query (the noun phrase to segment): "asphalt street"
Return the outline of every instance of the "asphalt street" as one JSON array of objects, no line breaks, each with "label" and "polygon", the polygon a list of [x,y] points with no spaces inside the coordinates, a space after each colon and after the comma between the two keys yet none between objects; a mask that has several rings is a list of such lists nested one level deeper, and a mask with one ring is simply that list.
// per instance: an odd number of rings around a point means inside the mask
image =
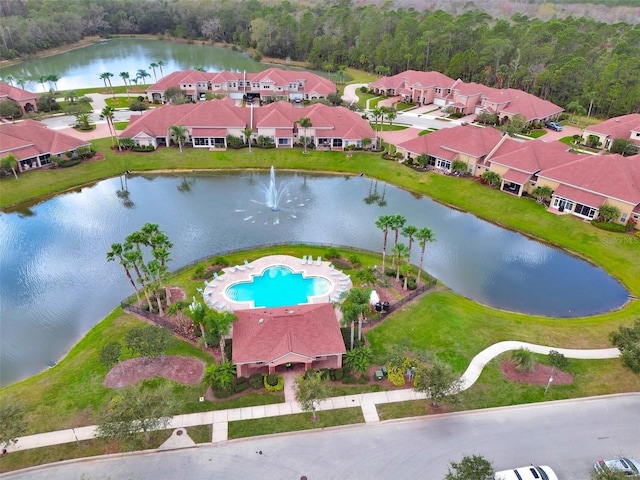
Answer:
[{"label": "asphalt street", "polygon": [[483,455],[499,470],[536,463],[552,466],[561,480],[588,480],[593,463],[601,458],[623,454],[640,458],[640,394],[626,395],[546,403],[451,414],[375,424],[271,436],[232,441],[222,445],[207,445],[181,450],[120,455],[75,461],[0,476],[12,479],[83,480],[124,479],[136,480],[213,479],[307,480],[352,479],[416,479],[439,480],[444,477],[449,463],[470,454]]}]

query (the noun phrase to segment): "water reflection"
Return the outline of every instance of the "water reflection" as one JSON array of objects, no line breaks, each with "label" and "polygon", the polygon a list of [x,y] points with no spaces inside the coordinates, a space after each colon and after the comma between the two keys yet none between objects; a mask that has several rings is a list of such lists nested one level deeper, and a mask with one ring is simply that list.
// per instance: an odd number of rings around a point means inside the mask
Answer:
[{"label": "water reflection", "polygon": [[[503,309],[560,317],[590,315],[621,306],[628,299],[626,290],[602,270],[562,252],[424,198],[366,178],[278,173],[278,178],[287,183],[288,197],[276,213],[266,206],[259,186],[269,184],[268,174],[252,172],[202,175],[137,175],[117,177],[73,193],[67,193],[29,208],[33,215],[26,216],[15,213],[0,213],[0,309],[2,316],[0,343],[0,383],[6,384],[45,369],[49,362],[56,361],[90,328],[107,315],[131,290],[119,265],[105,260],[111,245],[148,222],[159,224],[174,244],[172,269],[198,258],[227,250],[265,244],[314,242],[354,246],[380,252],[383,234],[374,224],[379,215],[400,214],[407,218],[407,225],[431,228],[437,240],[426,248],[425,269],[459,294]],[[414,243],[411,261],[417,265],[421,249]],[[129,209],[125,201],[136,203]],[[374,202],[362,201],[377,196]]]}]

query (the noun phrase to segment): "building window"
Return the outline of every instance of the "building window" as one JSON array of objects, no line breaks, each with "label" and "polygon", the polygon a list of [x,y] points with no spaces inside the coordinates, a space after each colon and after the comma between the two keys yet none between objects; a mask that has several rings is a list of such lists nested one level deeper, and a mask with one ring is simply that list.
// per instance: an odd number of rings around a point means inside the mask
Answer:
[{"label": "building window", "polygon": [[451,163],[449,160],[437,159],[436,163],[436,167],[439,168],[443,169],[448,170],[451,168]]},{"label": "building window", "polygon": [[278,145],[282,146],[286,146],[289,145],[289,139],[287,138],[279,138],[278,141]]},{"label": "building window", "polygon": [[342,139],[340,138],[334,138],[332,142],[332,146],[335,147],[342,147]]},{"label": "building window", "polygon": [[577,203],[574,212],[577,215],[583,216],[592,219],[594,218],[596,211],[596,209],[587,205]]},{"label": "building window", "polygon": [[621,214],[620,221],[621,223],[626,224],[628,216],[628,214],[624,212]]},{"label": "building window", "polygon": [[209,144],[209,138],[207,138],[197,137],[193,139],[194,146],[208,146]]},{"label": "building window", "polygon": [[553,207],[558,209],[561,212],[565,210],[572,211],[574,204],[573,202],[567,199],[560,197],[554,197]]}]

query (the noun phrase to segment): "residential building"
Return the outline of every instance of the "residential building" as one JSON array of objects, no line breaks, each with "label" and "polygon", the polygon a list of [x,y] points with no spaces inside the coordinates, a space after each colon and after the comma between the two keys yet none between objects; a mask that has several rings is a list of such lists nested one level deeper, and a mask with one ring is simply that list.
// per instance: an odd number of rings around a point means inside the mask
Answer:
[{"label": "residential building", "polygon": [[376,93],[391,96],[399,96],[405,101],[423,105],[433,104],[442,107],[449,107],[454,111],[464,116],[478,114],[485,112],[497,115],[500,123],[504,123],[516,115],[522,115],[527,122],[534,123],[556,120],[563,111],[561,107],[523,91],[509,88],[505,89],[494,88],[475,83],[466,83],[459,79],[455,80],[437,72],[422,72],[409,70],[390,77],[383,77],[369,85]]},{"label": "residential building", "polygon": [[635,228],[640,229],[640,155],[625,157],[618,154],[612,155],[581,155],[571,162],[544,170],[538,174],[538,185],[551,187],[553,194],[549,210],[558,213],[569,213],[587,221],[597,217],[599,208],[604,204],[616,206],[622,212],[616,223],[625,224],[631,219],[636,223]]},{"label": "residential building", "polygon": [[[275,102],[262,107],[236,107],[234,101],[229,98],[177,105],[166,105],[152,110],[141,116],[133,115],[129,126],[120,134],[120,138],[131,138],[138,145],[166,146],[170,144],[170,126],[179,125],[186,127],[188,131],[187,143],[191,143],[194,148],[227,148],[227,135],[244,138],[246,128],[253,128],[252,138],[267,137],[279,148],[291,148],[299,141],[301,136],[306,136],[315,148],[323,149],[342,150],[350,147],[359,148],[367,146],[369,138],[371,145],[376,143],[376,135],[368,122],[355,112],[343,107],[332,107],[322,104],[316,104],[306,107],[297,107],[288,102]],[[310,119],[312,126],[305,131],[296,124],[300,119],[306,117]]]},{"label": "residential building", "polygon": [[488,128],[471,125],[462,125],[456,127],[446,128],[420,136],[397,145],[397,150],[405,158],[410,157],[414,159],[422,155],[427,155],[427,161],[428,165],[438,170],[449,172],[454,161],[459,160],[467,163],[467,172],[475,176],[478,165],[485,165],[481,162],[493,150],[503,137],[503,133],[496,129],[488,127]]},{"label": "residential building", "polygon": [[311,368],[340,368],[342,364],[342,356],[347,352],[333,305],[329,303],[299,305],[286,307],[239,310],[234,311],[237,318],[233,325],[233,347],[232,360],[236,367],[238,377],[248,376],[254,373],[277,373],[279,369],[288,364],[303,364],[305,371]]},{"label": "residential building", "polygon": [[[541,140],[519,140],[505,135],[501,141],[496,147],[484,160],[481,165],[485,170],[490,170],[500,175],[501,179],[500,190],[519,196],[525,193],[530,194],[537,185],[539,172],[572,162],[576,159],[576,155],[570,152],[570,148],[565,144],[558,142],[547,143]],[[479,167],[479,176],[484,172]]]},{"label": "residential building", "polygon": [[226,71],[218,72],[203,72],[196,70],[177,71],[166,76],[156,83],[148,88],[146,92],[149,102],[165,102],[165,93],[168,88],[176,87],[185,92],[192,101],[202,101],[206,99],[207,93],[227,96],[235,100],[256,98],[257,99],[272,98],[279,100],[298,102],[322,99],[337,91],[335,84],[326,78],[310,72],[298,70],[284,70],[276,68],[270,68],[259,73]]},{"label": "residential building", "polygon": [[31,112],[37,112],[37,101],[39,97],[39,94],[35,93],[16,87],[4,82],[0,81],[0,101],[5,100],[10,100],[16,103],[21,109],[23,114]]},{"label": "residential building", "polygon": [[18,160],[18,171],[23,172],[31,169],[44,167],[51,164],[52,157],[66,158],[67,151],[73,154],[79,147],[90,147],[89,143],[58,131],[47,128],[43,123],[32,120],[26,120],[16,123],[10,123],[0,124],[0,159],[10,154],[15,155]]},{"label": "residential building", "polygon": [[583,129],[582,140],[584,144],[591,144],[590,137],[592,136],[597,138],[597,142],[592,142],[598,145],[603,149],[610,150],[612,144],[615,139],[623,139],[628,140],[640,147],[640,112],[626,115],[609,119],[598,124]]}]

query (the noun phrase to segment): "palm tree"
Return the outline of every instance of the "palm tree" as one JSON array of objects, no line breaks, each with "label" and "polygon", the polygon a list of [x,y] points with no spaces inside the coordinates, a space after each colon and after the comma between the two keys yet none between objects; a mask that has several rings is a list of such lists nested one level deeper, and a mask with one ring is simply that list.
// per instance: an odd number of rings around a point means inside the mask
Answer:
[{"label": "palm tree", "polygon": [[393,109],[389,109],[389,110],[386,115],[386,116],[390,123],[390,131],[392,130],[393,122],[393,121],[397,116],[397,114],[395,110]]},{"label": "palm tree", "polygon": [[372,114],[374,115],[375,123],[375,130],[378,131],[378,118],[380,118],[382,116],[383,112],[381,108],[382,107],[377,107],[372,110]]},{"label": "palm tree", "polygon": [[46,76],[47,78],[47,82],[51,83],[49,84],[53,83],[54,90],[57,91],[57,81],[61,80],[60,79],[60,77],[58,75],[54,74],[50,74]]},{"label": "palm tree", "polygon": [[19,77],[16,79],[16,83],[24,90],[26,85],[26,81],[23,77]]},{"label": "palm tree", "polygon": [[304,134],[304,147],[303,154],[308,154],[307,145],[308,141],[307,136],[307,128],[313,127],[312,126],[311,119],[307,117],[304,117],[299,120],[298,119],[299,126],[303,128]]},{"label": "palm tree", "polygon": [[15,179],[18,179],[16,169],[18,165],[18,161],[17,157],[13,154],[8,154],[0,160],[0,167],[4,170],[11,169],[14,175]]},{"label": "palm tree", "polygon": [[385,119],[390,111],[390,109],[389,108],[385,106],[380,106],[382,107],[379,107],[381,114],[380,113],[381,119],[381,130],[384,130],[384,123]]},{"label": "palm tree", "polygon": [[43,92],[46,92],[45,82],[47,82],[47,78],[45,75],[41,75],[38,79],[39,82],[42,86]]},{"label": "palm tree", "polygon": [[245,137],[245,140],[249,147],[249,151],[250,155],[252,153],[251,146],[251,136],[253,132],[253,129],[249,127],[245,127],[247,128],[243,129],[243,133]]},{"label": "palm tree", "polygon": [[383,238],[382,261],[382,268],[383,274],[385,267],[385,262],[387,246],[387,241],[389,229],[393,227],[392,218],[394,218],[390,215],[383,215],[377,218],[375,223],[376,227],[383,231]]},{"label": "palm tree", "polygon": [[141,301],[139,291],[133,278],[130,272],[131,264],[128,259],[124,258],[124,249],[123,245],[118,243],[111,244],[111,250],[107,254],[107,261],[113,261],[117,258],[124,269],[126,275],[135,291],[138,302],[139,304]]},{"label": "palm tree", "polygon": [[12,75],[6,75],[3,79],[5,82],[12,86],[15,79]]},{"label": "palm tree", "polygon": [[145,245],[146,239],[145,235],[141,232],[135,232],[125,237],[124,250],[123,256],[130,262],[137,276],[137,280],[141,285],[146,298],[149,309],[149,311],[153,311],[150,296],[148,290],[149,274],[145,264],[141,248],[141,245]]},{"label": "palm tree", "polygon": [[426,247],[427,242],[432,242],[436,241],[435,237],[432,231],[428,227],[423,227],[418,230],[415,234],[416,239],[421,248],[421,254],[418,275],[416,279],[416,283],[419,284],[420,279],[420,275],[422,271],[423,265],[424,255]]},{"label": "palm tree", "polygon": [[114,124],[113,122],[115,110],[111,106],[106,105],[101,111],[100,115],[100,119],[107,121],[108,126],[112,140],[112,148],[115,147],[115,140],[116,134]]},{"label": "palm tree", "polygon": [[128,72],[120,72],[119,76],[122,78],[127,94],[127,99],[131,98],[130,97],[129,95],[128,82],[130,78],[130,76]]},{"label": "palm tree", "polygon": [[102,72],[104,73],[100,74],[99,78],[102,79],[105,85],[105,88],[109,87],[111,90],[112,95],[115,99],[115,94],[112,85],[111,81],[111,77],[113,77],[113,74],[109,72]]},{"label": "palm tree", "polygon": [[151,288],[155,295],[156,301],[158,308],[158,312],[160,316],[164,316],[164,312],[160,295],[160,290],[162,287],[162,280],[166,273],[166,267],[163,267],[158,260],[154,259],[148,262],[147,267],[150,275],[153,280],[150,285]]},{"label": "palm tree", "polygon": [[398,243],[394,245],[391,253],[394,259],[397,260],[397,266],[396,281],[400,282],[400,272],[402,264],[409,254],[409,250],[408,250],[407,246],[402,243]]},{"label": "palm tree", "polygon": [[178,125],[171,125],[170,128],[170,138],[174,140],[178,144],[180,153],[181,154],[183,153],[182,148],[183,144],[186,140],[188,134],[188,130],[186,127]]},{"label": "palm tree", "polygon": [[[404,227],[401,232],[403,236],[404,237],[408,239],[408,249],[410,253],[411,251],[413,240],[418,230],[416,226],[411,225],[407,225],[409,226]],[[409,259],[410,261],[410,256]]]},{"label": "palm tree", "polygon": [[139,79],[144,83],[146,77],[150,77],[151,75],[144,69],[139,69],[136,74],[136,78]]},{"label": "palm tree", "polygon": [[343,314],[343,322],[351,325],[350,345],[350,349],[354,349],[354,334],[355,322],[358,321],[359,328],[358,333],[358,341],[360,341],[362,337],[362,322],[363,318],[366,318],[366,314],[371,308],[369,301],[371,293],[371,289],[362,289],[354,287],[349,290],[340,306],[340,309]]},{"label": "palm tree", "polygon": [[162,78],[163,76],[163,72],[162,67],[167,65],[166,64],[166,63],[161,60],[157,60],[156,63],[160,70],[161,76]]},{"label": "palm tree", "polygon": [[395,231],[395,235],[394,246],[398,244],[399,233],[400,231],[404,226],[406,222],[406,218],[399,214],[397,214],[392,216],[392,224],[391,229]]},{"label": "palm tree", "polygon": [[226,336],[229,332],[232,324],[236,321],[237,317],[232,313],[228,311],[223,311],[209,310],[204,318],[205,328],[211,336],[215,338],[218,341],[222,362],[226,362],[225,346],[226,348]]},{"label": "palm tree", "polygon": [[155,62],[151,62],[149,66],[149,68],[151,68],[153,72],[155,82],[157,83],[156,68],[156,67],[160,66]]}]

